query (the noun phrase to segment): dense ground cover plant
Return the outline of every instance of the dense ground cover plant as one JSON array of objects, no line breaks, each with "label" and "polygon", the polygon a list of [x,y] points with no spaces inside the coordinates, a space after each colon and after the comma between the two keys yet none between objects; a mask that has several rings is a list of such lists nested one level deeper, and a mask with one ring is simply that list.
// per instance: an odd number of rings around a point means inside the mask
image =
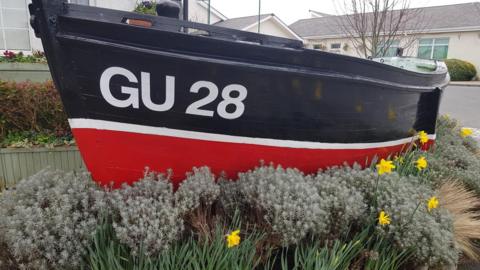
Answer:
[{"label": "dense ground cover plant", "polygon": [[5,191],[0,197],[0,242],[7,244],[9,250],[21,269],[74,269],[80,267],[81,259],[97,226],[97,216],[101,208],[105,207],[104,203],[103,194],[91,180],[88,174],[84,173],[77,174],[46,170],[28,178],[19,183],[16,189]]},{"label": "dense ground cover plant", "polygon": [[439,120],[437,131],[437,135],[438,139],[434,150],[426,153],[417,153],[417,155],[421,154],[425,155],[429,163],[429,172],[425,177],[433,184],[438,187],[446,180],[452,179],[461,181],[468,188],[475,191],[480,196],[480,159],[479,157],[480,149],[476,141],[470,136],[465,136],[464,131],[468,133],[468,129],[464,129],[457,121],[446,116],[442,116]]},{"label": "dense ground cover plant", "polygon": [[128,246],[136,255],[142,248],[146,256],[156,256],[162,251],[166,250],[179,236],[183,230],[183,222],[180,216],[180,211],[174,207],[174,201],[173,186],[164,175],[156,175],[152,173],[147,173],[142,181],[138,181],[132,186],[125,185],[122,189],[115,190],[108,194],[109,200],[113,214],[113,226],[116,235],[120,242]]},{"label": "dense ground cover plant", "polygon": [[[70,267],[77,270],[78,260],[65,267],[64,254],[77,254],[84,258],[82,268],[87,269],[253,269],[401,269],[412,269],[417,266],[427,265],[434,268],[457,264],[461,251],[473,257],[478,253],[473,240],[479,238],[477,209],[464,205],[478,203],[478,196],[470,191],[449,185],[452,175],[456,176],[457,183],[476,183],[474,177],[466,178],[451,161],[460,162],[440,149],[456,147],[478,161],[476,143],[468,137],[469,133],[447,118],[441,118],[439,122],[437,143],[433,151],[423,151],[422,143],[428,143],[427,135],[419,132],[419,140],[404,154],[391,160],[376,160],[371,168],[363,169],[356,165],[334,167],[308,176],[295,169],[285,169],[280,166],[263,164],[252,170],[241,174],[236,182],[212,174],[208,168],[194,168],[175,192],[168,175],[146,173],[144,178],[133,185],[112,191],[99,189],[85,174],[73,175],[47,171],[26,180],[0,197],[0,210],[0,217],[10,217],[0,220],[0,239],[8,248],[9,254],[0,256],[0,260],[12,262],[10,258],[33,269]],[[73,235],[81,244],[74,249],[67,243],[67,253],[59,252],[64,245],[50,243],[54,238],[35,237],[46,231],[51,235],[57,235],[77,224],[70,222],[69,216],[78,217],[88,220]],[[44,195],[64,205],[58,209],[42,208]],[[32,223],[32,218],[44,225],[24,228],[21,225]],[[476,169],[473,164],[461,167],[463,171]],[[440,171],[437,166],[450,166],[451,170]],[[36,248],[31,253],[26,251],[27,244]],[[46,247],[57,248],[53,256]],[[84,206],[78,211],[68,205]],[[67,218],[67,222],[60,223],[60,215]],[[20,250],[15,239],[22,238]],[[31,214],[33,210],[49,215]],[[461,198],[463,205],[452,199]]]}]

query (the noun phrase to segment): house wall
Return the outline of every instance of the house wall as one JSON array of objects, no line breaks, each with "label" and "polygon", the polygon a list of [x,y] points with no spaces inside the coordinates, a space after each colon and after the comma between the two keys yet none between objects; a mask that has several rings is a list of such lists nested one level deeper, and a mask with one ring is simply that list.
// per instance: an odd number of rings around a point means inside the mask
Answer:
[{"label": "house wall", "polygon": [[[471,32],[455,32],[431,34],[422,34],[417,36],[416,39],[427,38],[449,38],[449,46],[447,58],[451,59],[452,58],[468,61],[474,64],[480,73],[480,31],[473,31]],[[327,47],[325,51],[335,52],[330,49],[330,45],[334,43],[341,43],[341,49],[339,53],[352,56],[362,57],[355,49],[351,41],[345,38],[330,38],[326,39],[307,39],[307,47],[313,49],[315,44],[321,44]],[[411,46],[405,49],[405,55],[408,56],[416,57],[418,52],[418,41],[415,41]],[[400,41],[400,46],[406,46],[405,41]],[[348,44],[348,50],[343,50],[344,44]]]},{"label": "house wall", "polygon": [[[194,22],[205,23],[205,25],[208,21],[208,10],[203,7],[198,3],[197,4],[197,0],[189,0],[189,20]],[[220,17],[211,12],[210,22],[213,24],[222,20]]]},{"label": "house wall", "polygon": [[134,9],[136,5],[137,1],[135,0],[113,0],[115,1],[109,0],[90,0],[90,5],[104,8],[122,10],[127,10],[129,11]]},{"label": "house wall", "polygon": [[[262,22],[260,28],[260,32],[263,34],[275,36],[292,39],[295,39],[296,37],[283,28],[283,27],[272,18],[270,19]],[[258,24],[255,25],[245,30],[246,31],[258,33]]]}]

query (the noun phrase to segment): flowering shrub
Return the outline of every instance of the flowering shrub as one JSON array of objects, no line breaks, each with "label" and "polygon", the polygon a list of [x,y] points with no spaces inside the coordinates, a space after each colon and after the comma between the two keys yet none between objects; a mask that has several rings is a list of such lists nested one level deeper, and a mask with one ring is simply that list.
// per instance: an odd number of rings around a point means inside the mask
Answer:
[{"label": "flowering shrub", "polygon": [[9,62],[30,63],[46,63],[47,61],[44,53],[40,51],[34,51],[32,55],[29,55],[25,56],[22,52],[16,53],[7,50],[3,52],[3,57],[0,57],[0,62]]},{"label": "flowering shrub", "polygon": [[156,10],[156,2],[154,1],[141,1],[141,2],[137,4],[134,10],[134,12],[151,15],[157,15]]},{"label": "flowering shrub", "polygon": [[428,178],[437,186],[442,185],[442,180],[455,179],[462,181],[469,189],[475,190],[477,194],[480,194],[480,159],[478,155],[480,148],[474,139],[470,137],[462,137],[461,127],[456,121],[446,117],[440,117],[437,132],[437,140],[434,151],[425,153],[430,167]]},{"label": "flowering shrub", "polygon": [[92,182],[88,174],[84,173],[76,174],[45,170],[20,182],[15,189],[6,191],[0,196],[0,242],[5,242],[8,246],[11,253],[22,269],[68,269],[80,267],[85,250],[97,226],[97,217],[100,210],[105,207],[104,193],[98,190],[96,185]]},{"label": "flowering shrub", "polygon": [[175,199],[173,192],[173,186],[164,175],[156,175],[152,173],[146,173],[145,178],[137,182],[132,186],[125,185],[122,189],[116,190],[110,193],[110,203],[113,213],[113,227],[120,242],[127,245],[131,249],[134,254],[139,254],[140,250],[149,256],[155,256],[169,247],[173,241],[178,240],[180,234],[183,230],[183,221],[180,215],[180,211],[174,207]]}]

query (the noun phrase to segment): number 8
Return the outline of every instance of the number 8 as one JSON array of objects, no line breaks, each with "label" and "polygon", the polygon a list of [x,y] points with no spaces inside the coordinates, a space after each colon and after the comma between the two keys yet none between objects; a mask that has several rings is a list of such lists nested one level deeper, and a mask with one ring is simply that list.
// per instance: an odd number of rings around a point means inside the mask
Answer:
[{"label": "number 8", "polygon": [[[245,106],[243,102],[247,96],[247,90],[244,86],[236,84],[232,84],[227,86],[223,89],[222,94],[223,101],[219,103],[217,110],[218,114],[222,117],[230,120],[238,118],[243,114],[245,110]],[[227,112],[227,106],[231,104],[236,106],[236,108],[234,112],[231,113]],[[236,97],[232,97],[231,94],[233,92],[238,92],[240,96]]]}]

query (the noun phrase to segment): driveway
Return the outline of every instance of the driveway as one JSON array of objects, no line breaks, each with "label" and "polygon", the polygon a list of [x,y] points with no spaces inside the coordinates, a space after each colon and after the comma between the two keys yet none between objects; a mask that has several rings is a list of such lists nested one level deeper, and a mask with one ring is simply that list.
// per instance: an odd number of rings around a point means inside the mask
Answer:
[{"label": "driveway", "polygon": [[456,86],[448,86],[444,94],[440,109],[440,114],[447,114],[461,122],[466,127],[475,128],[475,136],[480,140],[480,87]]}]

